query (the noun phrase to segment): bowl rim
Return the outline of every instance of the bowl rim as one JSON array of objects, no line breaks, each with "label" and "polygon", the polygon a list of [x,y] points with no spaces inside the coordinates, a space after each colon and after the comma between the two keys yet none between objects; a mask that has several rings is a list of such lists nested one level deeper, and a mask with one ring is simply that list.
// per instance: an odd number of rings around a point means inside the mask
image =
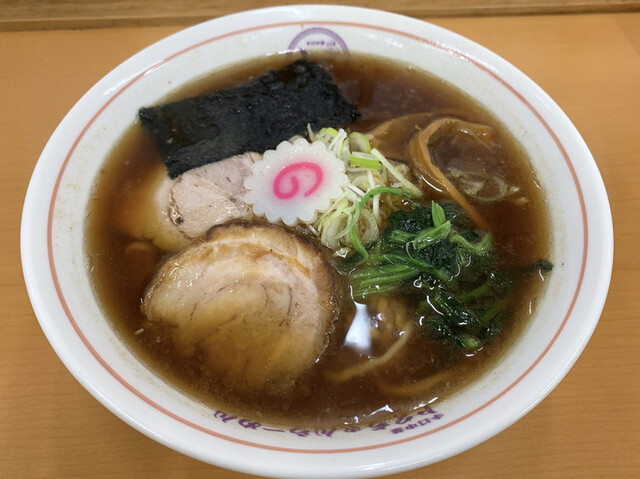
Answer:
[{"label": "bowl rim", "polygon": [[[515,383],[491,400],[468,414],[472,415],[496,401],[519,383],[543,358],[555,342],[570,316],[581,290],[589,248],[588,241],[593,228],[589,228],[582,189],[572,162],[562,142],[540,113],[517,89],[508,83],[494,67],[496,61],[503,68],[507,64],[511,75],[520,75],[530,88],[534,88],[545,106],[572,128],[577,136],[573,140],[582,151],[596,176],[596,189],[606,214],[600,219],[605,226],[600,233],[605,246],[600,255],[602,275],[597,285],[598,292],[593,305],[593,319],[583,331],[583,335],[575,345],[573,356],[547,385],[545,390],[512,417],[496,423],[473,440],[461,442],[440,460],[465,450],[501,431],[531,409],[549,393],[568,371],[577,359],[594,330],[603,307],[610,280],[613,257],[613,236],[609,203],[595,163],[585,144],[567,117],[547,95],[521,72],[496,55],[473,42],[442,28],[415,19],[377,10],[329,5],[304,5],[300,6],[275,7],[246,11],[212,20],[180,31],[156,43],[136,54],[124,63],[131,62],[145,52],[155,52],[161,49],[159,45],[173,38],[182,37],[203,25],[214,26],[222,22],[236,22],[248,16],[269,16],[276,17],[285,11],[294,15],[289,20],[238,29],[223,36],[237,35],[275,25],[297,25],[302,22],[306,25],[358,25],[428,43],[473,64],[496,79],[527,104],[555,140],[569,167],[579,192],[583,217],[585,244],[579,282],[569,308],[559,329],[538,359]],[[83,386],[116,415],[148,436],[188,455],[193,455],[185,446],[151,431],[128,411],[121,410],[81,371],[82,367],[73,361],[49,329],[46,309],[37,293],[38,271],[43,266],[34,264],[30,239],[30,222],[36,211],[36,180],[39,170],[37,165],[25,199],[21,231],[21,250],[25,280],[31,301],[42,328],[56,351],[67,367]],[[53,189],[47,216],[47,253],[53,281],[64,309],[77,334],[96,359],[126,388],[160,411],[186,424],[184,420],[144,397],[111,368],[92,347],[76,323],[66,303],[56,275],[51,237],[54,203],[64,170],[82,136],[106,107],[118,98],[119,94],[150,71],[158,67],[158,63],[148,64],[135,76],[120,84],[116,93],[109,97],[84,127],[68,152]],[[426,26],[446,37],[447,41],[441,42],[406,31],[402,31],[379,24],[379,18],[370,21],[369,12],[374,12],[382,17],[399,18],[416,26]],[[349,471],[349,477],[362,477],[384,473],[397,472],[434,461],[412,464],[394,464],[372,471],[363,467]],[[217,463],[233,469],[262,474],[266,473],[264,464],[257,468],[225,458]],[[440,427],[418,435],[363,448],[369,450],[403,444],[437,432]],[[331,454],[350,451],[343,449],[285,449],[284,452]],[[53,138],[89,95],[94,95],[99,83],[76,104],[54,133]],[[200,41],[161,60],[166,62],[211,40]],[[277,450],[282,450],[229,437],[225,439],[247,446]],[[311,20],[318,11],[328,13],[334,20]],[[278,465],[270,472],[277,475],[289,474]],[[337,18],[349,18],[348,13],[364,20],[354,21],[335,20]],[[473,46],[475,53],[471,55],[465,53],[462,47]],[[107,77],[116,77],[123,64],[114,69]],[[48,151],[46,146],[38,163],[46,161]],[[444,426],[448,427],[464,420],[465,416]],[[210,458],[196,457],[209,463]],[[196,423],[190,426],[202,430]],[[460,43],[451,47],[452,40]],[[477,58],[478,52],[482,52],[482,59]],[[300,474],[299,470],[291,473]]]}]

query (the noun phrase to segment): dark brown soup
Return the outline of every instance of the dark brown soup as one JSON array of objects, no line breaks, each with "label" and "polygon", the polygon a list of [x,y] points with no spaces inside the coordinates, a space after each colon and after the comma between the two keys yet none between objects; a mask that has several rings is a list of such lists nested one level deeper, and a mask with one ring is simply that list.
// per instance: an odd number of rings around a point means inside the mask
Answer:
[{"label": "dark brown soup", "polygon": [[[188,394],[214,407],[262,418],[264,422],[313,426],[379,422],[433,402],[470,382],[499,357],[531,315],[543,285],[548,264],[538,260],[550,257],[546,206],[528,162],[515,141],[495,119],[471,99],[449,85],[411,67],[373,58],[350,55],[313,58],[325,65],[348,100],[356,105],[363,117],[348,129],[365,133],[388,120],[414,113],[430,118],[454,117],[468,123],[461,124],[447,123],[430,140],[431,158],[484,220],[493,242],[492,260],[509,278],[509,293],[506,297],[489,296],[481,308],[492,325],[483,330],[482,343],[466,334],[455,336],[429,307],[436,294],[445,294],[444,304],[466,311],[457,299],[478,296],[488,278],[481,278],[457,298],[444,293],[436,283],[422,278],[409,295],[399,289],[355,303],[350,297],[341,299],[338,322],[320,358],[296,382],[296,386],[284,395],[240,390],[208,369],[200,350],[186,355],[173,341],[173,327],[149,323],[141,311],[144,292],[160,263],[170,254],[142,235],[135,238],[123,223],[141,221],[134,215],[127,215],[144,190],[152,189],[156,183],[149,180],[165,170],[160,156],[139,124],[135,123],[109,156],[97,181],[87,218],[86,245],[95,291],[108,317],[127,344],[151,369]],[[243,83],[270,68],[277,68],[294,60],[291,55],[279,55],[216,73],[173,95],[172,100]],[[491,149],[477,146],[468,124],[490,125],[494,134]],[[423,208],[430,208],[431,202],[449,199],[423,183],[420,170],[410,173],[424,192]],[[346,259],[326,253],[331,263],[337,265],[339,277],[348,283],[353,257]],[[416,129],[394,131],[395,136],[387,141],[388,148],[403,148]],[[412,211],[407,202],[395,201],[401,211]],[[309,241],[317,242],[308,231],[295,230]],[[357,322],[365,339],[354,339]],[[464,241],[474,242],[480,238],[468,234]],[[493,323],[499,311],[501,320]]]}]

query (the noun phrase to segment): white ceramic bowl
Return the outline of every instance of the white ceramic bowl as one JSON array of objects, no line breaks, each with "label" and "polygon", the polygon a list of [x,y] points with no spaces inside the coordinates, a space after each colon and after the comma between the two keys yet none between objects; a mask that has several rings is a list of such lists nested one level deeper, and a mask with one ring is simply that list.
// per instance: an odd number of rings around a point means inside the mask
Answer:
[{"label": "white ceramic bowl", "polygon": [[[433,463],[470,448],[506,428],[541,401],[569,370],[586,344],[599,318],[609,285],[613,251],[612,222],[606,193],[594,160],[577,131],[556,104],[526,76],[501,58],[465,38],[424,22],[384,12],[336,6],[291,6],[240,13],[201,24],[166,38],[132,57],[103,78],[76,104],[52,135],[35,169],[24,206],[21,243],[24,274],[34,310],[49,341],[70,371],[101,403],[138,430],[169,447],[206,462],[254,474],[278,477],[364,477],[392,473]],[[209,409],[181,394],[147,369],[118,338],[99,308],[90,285],[83,249],[85,210],[93,182],[106,155],[136,117],[138,108],[152,103],[195,78],[222,67],[259,56],[303,48],[321,48],[366,52],[410,63],[443,78],[473,96],[509,127],[529,154],[552,209],[554,270],[541,305],[519,340],[483,378],[443,402],[380,428],[365,427],[357,431],[338,431],[267,428],[255,419]]]}]

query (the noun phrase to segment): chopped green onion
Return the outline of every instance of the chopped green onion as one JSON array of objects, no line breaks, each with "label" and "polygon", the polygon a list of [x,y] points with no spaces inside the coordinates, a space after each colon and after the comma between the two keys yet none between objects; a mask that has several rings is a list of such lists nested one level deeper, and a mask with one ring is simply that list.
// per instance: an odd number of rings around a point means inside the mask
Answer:
[{"label": "chopped green onion", "polygon": [[357,153],[351,153],[349,157],[349,161],[352,166],[360,167],[377,170],[382,170],[382,165],[378,159],[374,157],[369,158],[362,155],[362,156]]},{"label": "chopped green onion", "polygon": [[334,137],[338,135],[338,131],[331,127],[325,127],[327,128],[322,128],[319,133],[320,135],[327,134],[331,136],[332,137]]},{"label": "chopped green onion", "polygon": [[371,153],[371,147],[369,142],[365,135],[361,133],[357,132],[353,132],[349,134],[348,138],[350,150],[353,152],[358,152]]},{"label": "chopped green onion", "polygon": [[376,149],[374,147],[371,151],[371,154],[375,156],[389,172],[393,176],[398,180],[403,187],[413,195],[411,196],[420,197],[422,192],[412,183],[408,180]]},{"label": "chopped green onion", "polygon": [[362,244],[357,232],[357,224],[360,213],[369,199],[382,193],[387,193],[410,198],[414,197],[414,193],[401,188],[381,186],[372,189],[365,194],[359,202],[356,208],[348,226],[352,245],[357,252],[364,258],[368,258],[368,253]]},{"label": "chopped green onion", "polygon": [[328,146],[328,149],[334,153],[338,158],[342,157],[343,146],[347,140],[347,136],[346,132],[341,128],[333,137],[333,139]]}]

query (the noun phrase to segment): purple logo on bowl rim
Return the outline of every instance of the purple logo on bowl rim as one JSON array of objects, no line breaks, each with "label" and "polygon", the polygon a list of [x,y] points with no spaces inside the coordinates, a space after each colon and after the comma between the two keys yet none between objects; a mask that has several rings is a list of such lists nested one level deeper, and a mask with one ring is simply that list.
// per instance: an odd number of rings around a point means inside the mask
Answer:
[{"label": "purple logo on bowl rim", "polygon": [[310,429],[299,427],[275,427],[263,424],[257,421],[220,410],[216,410],[212,416],[217,420],[224,423],[234,423],[246,430],[267,431],[273,433],[279,433],[287,435],[293,435],[304,438],[310,436],[333,437],[334,433],[343,434],[351,434],[363,431],[383,431],[389,434],[394,435],[410,432],[415,429],[435,426],[444,415],[427,405],[408,414],[388,419],[387,421],[365,425],[356,425],[349,427],[335,428]]},{"label": "purple logo on bowl rim", "polygon": [[348,54],[349,50],[344,40],[332,30],[322,27],[312,27],[304,30],[293,38],[289,45],[289,50],[298,51],[305,51],[315,49],[322,49],[332,51],[338,50]]}]

